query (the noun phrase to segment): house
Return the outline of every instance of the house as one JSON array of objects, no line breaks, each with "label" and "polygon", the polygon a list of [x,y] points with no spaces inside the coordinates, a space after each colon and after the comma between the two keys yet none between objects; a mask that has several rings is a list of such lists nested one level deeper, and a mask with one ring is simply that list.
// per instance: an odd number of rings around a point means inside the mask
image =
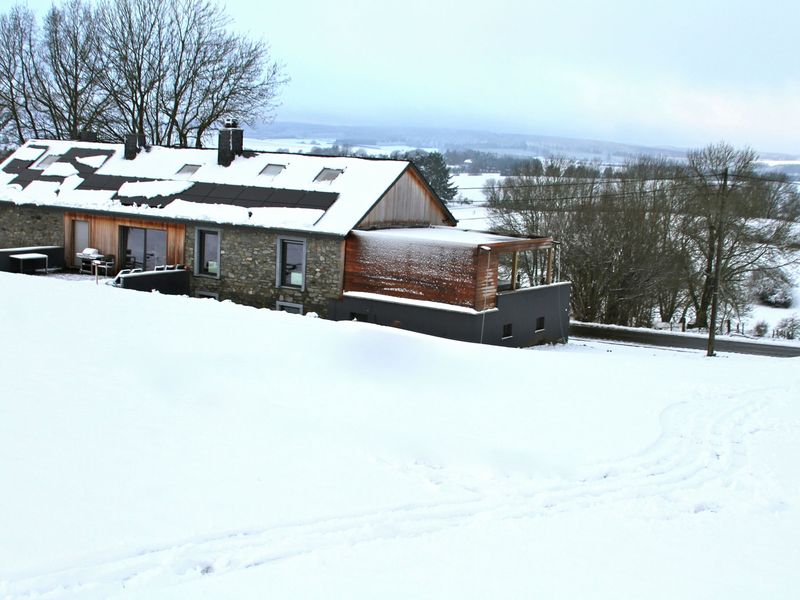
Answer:
[{"label": "house", "polygon": [[519,238],[457,229],[456,219],[409,161],[244,151],[242,130],[233,122],[220,131],[218,149],[182,149],[147,146],[141,136],[129,135],[123,145],[88,141],[28,141],[0,165],[0,259],[4,248],[16,253],[33,248],[54,253],[49,262],[65,262],[65,267],[80,268],[83,248],[98,249],[112,275],[121,269],[142,269],[145,275],[167,265],[186,265],[188,294],[299,313],[313,312],[330,319],[358,319],[464,340],[517,346],[567,340],[569,283],[558,283],[554,241],[549,237]]}]

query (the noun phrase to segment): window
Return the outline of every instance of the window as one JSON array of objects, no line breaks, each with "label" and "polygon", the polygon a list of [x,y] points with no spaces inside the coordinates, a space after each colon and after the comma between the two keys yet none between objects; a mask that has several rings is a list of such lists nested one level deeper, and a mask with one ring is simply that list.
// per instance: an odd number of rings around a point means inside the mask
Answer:
[{"label": "window", "polygon": [[218,300],[219,298],[218,293],[207,291],[201,290],[196,291],[196,297],[201,298]]},{"label": "window", "polygon": [[282,302],[276,302],[276,308],[278,311],[282,311],[295,314],[303,314],[303,305],[294,303]]},{"label": "window", "polygon": [[285,165],[275,164],[269,164],[261,170],[259,174],[265,176],[273,177],[281,173],[285,169]]},{"label": "window", "polygon": [[278,247],[277,285],[280,287],[288,287],[300,289],[304,289],[305,260],[305,241],[292,239],[279,238]]},{"label": "window", "polygon": [[196,229],[195,266],[195,274],[213,277],[220,277],[220,234],[218,230]]},{"label": "window", "polygon": [[61,155],[53,154],[47,154],[35,165],[30,168],[37,169],[45,169],[58,161],[61,157]]},{"label": "window", "polygon": [[200,165],[190,164],[185,164],[177,171],[176,175],[180,176],[181,175],[185,176],[189,176],[195,173],[200,167]]},{"label": "window", "polygon": [[318,182],[332,181],[336,179],[339,175],[343,173],[342,169],[323,168],[315,178],[313,181]]},{"label": "window", "polygon": [[513,337],[512,330],[512,325],[513,324],[509,323],[503,325],[502,333],[502,337],[503,339],[507,339]]},{"label": "window", "polygon": [[545,318],[546,317],[542,316],[537,318],[536,323],[536,327],[535,331],[540,332],[545,330]]}]

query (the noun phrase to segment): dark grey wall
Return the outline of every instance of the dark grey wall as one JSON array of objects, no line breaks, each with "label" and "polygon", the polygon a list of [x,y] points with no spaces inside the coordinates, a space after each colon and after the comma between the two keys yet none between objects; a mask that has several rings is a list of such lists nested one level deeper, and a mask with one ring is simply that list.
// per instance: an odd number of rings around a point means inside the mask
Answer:
[{"label": "dark grey wall", "polygon": [[[456,340],[514,347],[522,347],[545,343],[567,342],[569,333],[569,312],[570,284],[567,282],[498,294],[497,308],[479,313],[470,313],[377,300],[348,297],[332,302],[329,311],[330,318],[336,320],[349,320],[353,318],[381,325],[385,325]],[[544,328],[536,331],[537,320],[544,318]],[[511,329],[511,335],[504,338],[504,328],[509,324]]]}]

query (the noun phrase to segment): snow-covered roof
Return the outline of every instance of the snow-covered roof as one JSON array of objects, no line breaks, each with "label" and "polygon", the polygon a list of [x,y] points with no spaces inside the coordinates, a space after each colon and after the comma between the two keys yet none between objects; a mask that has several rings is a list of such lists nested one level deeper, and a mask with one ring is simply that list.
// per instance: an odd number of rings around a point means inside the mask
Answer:
[{"label": "snow-covered roof", "polygon": [[542,245],[552,242],[552,238],[524,238],[495,234],[488,232],[469,230],[452,227],[440,227],[417,227],[385,229],[370,231],[359,231],[357,236],[378,239],[389,239],[398,240],[402,239],[419,242],[433,242],[439,245],[445,244],[460,245],[472,247],[510,244],[516,245],[521,243],[533,245]]},{"label": "snow-covered roof", "polygon": [[[358,224],[374,205],[410,165],[409,161],[320,156],[265,152],[248,152],[235,158],[229,167],[217,165],[217,149],[182,149],[155,147],[144,149],[132,160],[124,159],[124,145],[95,142],[37,140],[26,143],[0,165],[0,200],[190,220],[198,220],[345,235]],[[37,169],[38,164],[48,162],[48,156],[59,156],[59,160]],[[317,178],[324,169],[331,177]]]}]

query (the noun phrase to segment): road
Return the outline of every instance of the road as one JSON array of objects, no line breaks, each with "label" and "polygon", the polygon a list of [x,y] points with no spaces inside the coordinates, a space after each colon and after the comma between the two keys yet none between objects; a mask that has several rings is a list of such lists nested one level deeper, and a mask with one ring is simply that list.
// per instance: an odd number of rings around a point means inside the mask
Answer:
[{"label": "road", "polygon": [[[570,323],[570,337],[609,340],[664,347],[707,350],[707,339],[673,333],[647,331],[576,323]],[[800,346],[794,346],[756,342],[718,337],[716,341],[716,350],[720,352],[728,352],[777,357],[800,357]]]}]

